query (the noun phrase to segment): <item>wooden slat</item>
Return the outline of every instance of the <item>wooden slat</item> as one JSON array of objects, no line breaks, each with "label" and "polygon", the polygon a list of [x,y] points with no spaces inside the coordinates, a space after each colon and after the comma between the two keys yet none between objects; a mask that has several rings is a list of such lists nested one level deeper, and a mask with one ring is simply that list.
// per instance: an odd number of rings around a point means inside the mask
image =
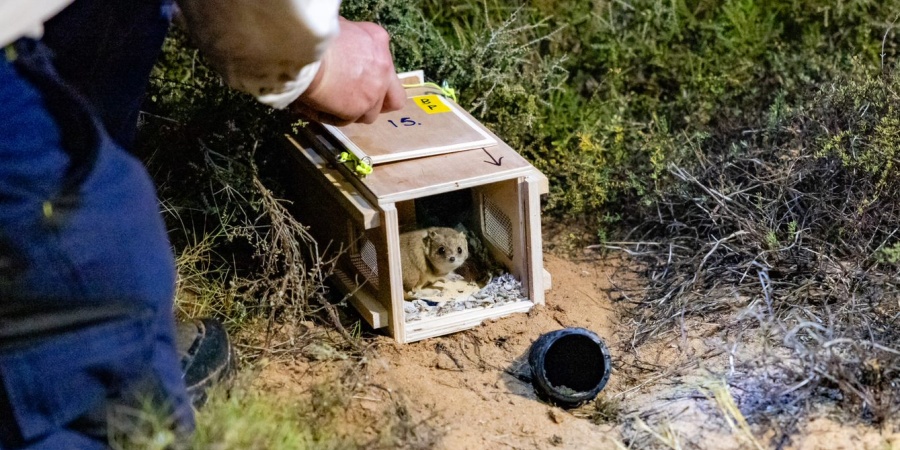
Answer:
[{"label": "wooden slat", "polygon": [[361,194],[372,204],[377,205],[379,200],[364,183],[361,178],[354,173],[344,164],[337,162],[337,158],[341,151],[339,148],[340,144],[332,139],[322,125],[315,123],[310,123],[300,129],[297,139],[302,145],[310,147],[321,157],[332,163],[328,168],[332,168],[342,175],[345,180],[357,188],[357,191]]},{"label": "wooden slat", "polygon": [[527,289],[529,298],[536,304],[545,304],[544,276],[542,252],[542,242],[540,212],[540,202],[541,180],[539,174],[535,173],[526,177],[522,183],[521,200],[524,206],[524,225],[525,255],[526,259],[525,266],[529,276],[523,282]]},{"label": "wooden slat", "polygon": [[498,319],[516,313],[528,312],[535,305],[531,301],[521,301],[492,308],[467,310],[452,313],[439,317],[410,322],[405,324],[405,332],[406,342],[412,342],[432,337],[444,335],[473,328],[488,320]]},{"label": "wooden slat", "polygon": [[[480,149],[387,164],[377,166],[372,174],[361,180],[362,184],[372,192],[378,205],[419,198],[514,178],[531,173],[535,169],[518,154],[504,143],[489,149]],[[494,159],[501,162],[500,166],[493,164]]]},{"label": "wooden slat", "polygon": [[547,177],[542,173],[541,173],[536,170],[536,174],[534,176],[538,177],[539,181],[539,194],[544,195],[549,194],[549,181]]},{"label": "wooden slat", "polygon": [[[412,199],[519,177],[535,170],[532,165],[489,129],[483,129],[497,141],[497,145],[486,149],[479,149],[439,156],[398,162],[378,166],[372,174],[361,181],[373,194],[377,203]],[[461,113],[472,120],[478,122],[470,113],[460,108]],[[495,165],[492,161],[500,161],[500,166]]]},{"label": "wooden slat", "polygon": [[[423,197],[488,183],[520,177],[535,170],[525,159],[493,133],[479,124],[481,129],[497,141],[497,145],[484,149],[478,149],[437,156],[400,161],[376,166],[371,174],[361,180],[341,164],[339,170],[352,182],[375,204],[391,203]],[[320,124],[312,123],[302,129],[314,147],[323,151],[323,156],[333,158],[344,149],[344,145]],[[549,185],[544,177],[541,186],[541,193],[549,193]],[[460,114],[477,123],[471,114],[460,107]],[[499,166],[492,162],[499,162]]]},{"label": "wooden slat", "polygon": [[402,84],[408,84],[423,83],[425,80],[424,74],[424,70],[421,69],[417,70],[399,73],[397,75],[400,80]]},{"label": "wooden slat", "polygon": [[406,343],[406,339],[404,323],[405,319],[402,278],[400,259],[399,228],[397,210],[394,204],[382,206],[382,227],[379,239],[380,245],[376,244],[379,251],[378,255],[379,277],[379,300],[384,306],[389,307],[390,317],[389,327],[392,337],[399,343]]},{"label": "wooden slat", "polygon": [[377,329],[387,327],[389,315],[387,309],[384,307],[362,287],[352,280],[347,274],[340,270],[335,270],[335,279],[341,292],[346,295],[350,295],[350,301],[364,319],[373,329]]},{"label": "wooden slat", "polygon": [[[498,141],[498,145],[487,149],[478,149],[379,165],[374,168],[373,173],[363,178],[358,177],[342,164],[335,164],[336,169],[366,197],[375,204],[393,203],[519,177],[536,170],[514,150],[504,143]],[[304,144],[312,147],[324,157],[334,160],[344,146],[319,124],[312,123],[300,130]]]},{"label": "wooden slat", "polygon": [[420,101],[424,99],[437,113],[427,111],[417,103],[417,95],[421,89],[407,89],[408,99],[401,110],[380,114],[372,124],[354,123],[339,127],[325,124],[325,128],[349,150],[359,158],[368,157],[376,165],[396,161],[400,161],[496,145],[497,139],[489,135],[486,130],[469,116],[463,114],[454,102],[439,95],[422,96],[418,97]]},{"label": "wooden slat", "polygon": [[[329,167],[327,162],[310,147],[303,145],[291,136],[287,135],[286,137],[291,148],[291,153],[300,164],[298,164],[304,172],[304,176],[315,181],[324,192],[341,205],[355,222],[359,224],[365,229],[375,228],[380,225],[379,213],[354,185],[348,182],[346,178],[338,171]],[[320,194],[317,192],[309,194]]]}]

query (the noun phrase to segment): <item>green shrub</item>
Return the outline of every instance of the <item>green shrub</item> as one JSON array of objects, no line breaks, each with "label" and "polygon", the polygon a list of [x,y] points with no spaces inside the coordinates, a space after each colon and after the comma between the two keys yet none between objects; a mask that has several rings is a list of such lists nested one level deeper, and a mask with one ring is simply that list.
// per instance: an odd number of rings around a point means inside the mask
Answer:
[{"label": "green shrub", "polygon": [[[639,221],[631,205],[648,204],[670,180],[663,169],[669,162],[689,163],[697,159],[696,148],[707,139],[717,142],[743,129],[764,127],[776,98],[789,107],[797,95],[859,65],[878,71],[887,20],[896,16],[898,2],[850,1],[841,3],[793,0],[668,1],[594,2],[586,0],[516,2],[497,0],[485,2],[395,1],[367,2],[359,0],[345,2],[344,13],[356,18],[379,21],[391,31],[399,68],[422,68],[436,80],[446,80],[463,91],[462,103],[549,176],[552,190],[547,209],[553,215],[575,219],[600,227],[620,217]],[[888,38],[884,49],[888,62],[897,54],[896,41]]]},{"label": "green shrub", "polygon": [[[637,0],[618,2],[535,0],[524,5],[510,0],[443,2],[435,0],[348,0],[341,9],[348,18],[381,22],[390,32],[398,70],[424,69],[428,76],[460,89],[460,103],[550,177],[551,192],[544,209],[547,214],[593,227],[601,237],[653,216],[660,196],[680,183],[665,168],[674,163],[684,167],[702,166],[722,151],[741,152],[740,135],[746,131],[773,129],[814,91],[845,73],[876,75],[897,58],[897,43],[888,21],[895,17],[899,1],[848,0],[837,4],[822,0]],[[140,147],[149,156],[163,197],[174,213],[173,229],[189,229],[175,246],[201,241],[204,234],[226,222],[244,233],[227,234],[214,253],[238,275],[260,270],[261,240],[246,230],[270,225],[259,221],[262,197],[253,180],[260,179],[279,198],[283,154],[277,150],[281,134],[291,129],[292,118],[257,104],[251,97],[226,89],[219,78],[205,67],[195,51],[184,48],[184,39],[177,34],[167,40],[162,59],[155,70],[142,127]],[[878,151],[869,151],[851,161],[885,182],[893,168],[894,119],[890,114],[871,126]],[[829,136],[821,151],[844,157],[855,154],[854,142],[837,131]],[[859,108],[848,99],[842,107]],[[774,230],[779,242],[784,231]]]}]

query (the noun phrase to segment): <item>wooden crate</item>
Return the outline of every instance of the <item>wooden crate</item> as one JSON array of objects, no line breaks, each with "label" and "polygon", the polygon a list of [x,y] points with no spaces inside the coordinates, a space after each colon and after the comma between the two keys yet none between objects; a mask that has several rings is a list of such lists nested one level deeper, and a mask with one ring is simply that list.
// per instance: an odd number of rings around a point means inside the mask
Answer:
[{"label": "wooden crate", "polygon": [[[343,164],[335,163],[330,156],[340,152],[341,144],[322,127],[312,124],[300,135],[287,137],[289,150],[296,160],[299,218],[321,244],[330,243],[333,249],[345,248],[336,273],[337,283],[366,321],[375,329],[384,328],[398,343],[406,343],[475,327],[484,321],[530,310],[535,304],[544,304],[544,291],[550,287],[550,275],[543,269],[540,215],[540,195],[548,192],[547,179],[516,152],[498,139],[499,144],[488,149],[471,150],[378,165],[373,173],[364,178],[355,177]],[[479,225],[476,230],[493,258],[522,283],[522,292],[526,300],[486,309],[478,308],[410,322],[405,318],[399,239],[400,233],[416,227],[416,203],[430,197],[449,193],[470,198],[470,205]]]}]

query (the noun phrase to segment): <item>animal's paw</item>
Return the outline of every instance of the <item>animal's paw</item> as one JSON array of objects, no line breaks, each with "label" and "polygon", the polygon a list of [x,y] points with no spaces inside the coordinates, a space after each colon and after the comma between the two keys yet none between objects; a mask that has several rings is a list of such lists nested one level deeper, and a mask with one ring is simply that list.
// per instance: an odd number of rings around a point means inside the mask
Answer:
[{"label": "animal's paw", "polygon": [[460,275],[456,273],[451,272],[444,278],[448,281],[460,281],[464,280],[463,276]]}]

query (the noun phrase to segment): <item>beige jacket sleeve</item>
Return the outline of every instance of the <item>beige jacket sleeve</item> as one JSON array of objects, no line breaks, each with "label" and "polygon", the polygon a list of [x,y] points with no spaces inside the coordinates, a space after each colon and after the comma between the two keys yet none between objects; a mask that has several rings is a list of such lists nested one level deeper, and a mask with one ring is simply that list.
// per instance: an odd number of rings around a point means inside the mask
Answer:
[{"label": "beige jacket sleeve", "polygon": [[199,48],[231,87],[250,93],[262,102],[277,108],[285,108],[305,91],[315,76],[319,66],[319,61],[330,42],[340,30],[338,21],[340,0],[179,0],[179,5],[190,32]]},{"label": "beige jacket sleeve", "polygon": [[48,20],[71,3],[71,0],[0,0],[0,47],[4,47],[21,37],[26,36],[33,38],[40,38],[43,33],[43,23]]}]

